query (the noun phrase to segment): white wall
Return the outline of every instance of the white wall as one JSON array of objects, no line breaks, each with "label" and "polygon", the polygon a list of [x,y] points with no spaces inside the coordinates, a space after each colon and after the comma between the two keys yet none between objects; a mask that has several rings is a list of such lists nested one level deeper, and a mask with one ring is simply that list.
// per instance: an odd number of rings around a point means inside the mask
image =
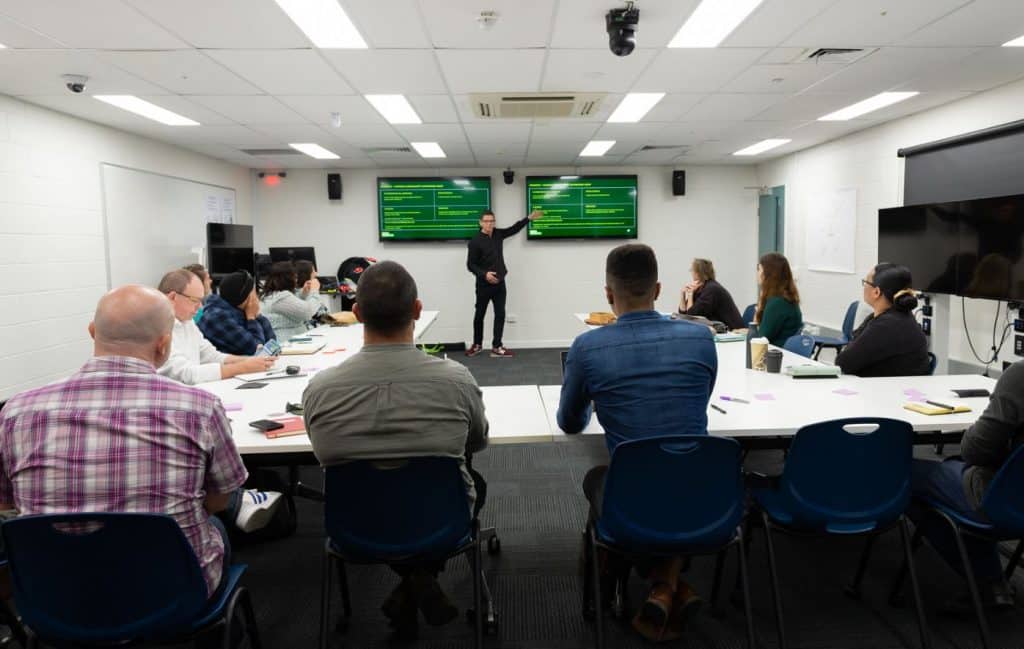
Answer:
[{"label": "white wall", "polygon": [[[255,244],[259,251],[271,246],[315,245],[320,272],[333,275],[342,259],[354,255],[396,260],[405,265],[417,280],[426,309],[438,309],[442,313],[424,339],[431,342],[471,342],[475,281],[466,269],[466,243],[378,243],[376,176],[432,175],[421,170],[342,170],[343,201],[327,200],[325,170],[292,170],[278,186],[268,186],[254,177],[253,218]],[[740,309],[754,300],[757,223],[757,192],[745,188],[756,184],[753,166],[687,168],[687,196],[671,196],[670,167],[571,169],[573,173],[638,173],[639,241],[652,245],[658,256],[663,295],[657,308],[674,311],[692,257],[701,256],[714,260],[720,281],[731,291]],[[603,291],[605,254],[621,241],[528,241],[524,232],[505,242],[505,259],[509,268],[507,313],[517,321],[506,325],[504,341],[510,347],[566,346],[582,329],[571,313],[608,310]],[[568,169],[517,169],[515,185],[505,186],[499,169],[445,169],[437,175],[491,175],[493,192],[492,206],[502,227],[525,215],[524,176],[563,173]],[[485,345],[491,344],[491,311],[485,323]]]},{"label": "white wall", "polygon": [[181,149],[38,107],[0,95],[0,400],[20,391],[61,378],[80,366],[92,352],[87,330],[98,298],[106,291],[100,163],[111,163],[235,188],[237,193],[237,219],[249,223],[250,181],[248,170]]},{"label": "white wall", "polygon": [[[895,155],[898,149],[1021,119],[1024,115],[1024,82],[1016,82],[965,99],[872,128],[762,164],[757,169],[758,183],[770,186],[786,185],[785,242],[786,253],[799,276],[803,312],[806,320],[839,329],[847,304],[861,296],[860,278],[878,261],[877,209],[902,205],[904,161]],[[856,274],[849,275],[806,270],[805,230],[812,213],[811,199],[814,195],[846,187],[857,188]],[[967,300],[966,315],[971,339],[982,358],[989,354],[995,301]],[[954,298],[951,314],[949,358],[978,365],[969,348],[963,329],[963,314],[959,298]],[[1000,358],[1013,362],[1012,338],[1007,341]],[[868,311],[862,303],[858,322]]]}]

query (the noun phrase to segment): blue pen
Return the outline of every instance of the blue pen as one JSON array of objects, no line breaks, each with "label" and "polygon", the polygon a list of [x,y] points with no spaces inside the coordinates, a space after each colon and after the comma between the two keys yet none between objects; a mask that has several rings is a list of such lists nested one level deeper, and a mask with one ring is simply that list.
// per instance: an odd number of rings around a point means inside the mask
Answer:
[{"label": "blue pen", "polygon": [[720,398],[725,401],[736,402],[740,403],[749,404],[749,401],[739,398],[722,395]]}]

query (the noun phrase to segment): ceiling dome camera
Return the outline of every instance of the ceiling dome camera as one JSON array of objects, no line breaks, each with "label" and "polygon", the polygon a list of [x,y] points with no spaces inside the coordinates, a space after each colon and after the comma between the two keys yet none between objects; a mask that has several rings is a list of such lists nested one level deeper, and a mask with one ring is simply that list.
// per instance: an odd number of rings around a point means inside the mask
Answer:
[{"label": "ceiling dome camera", "polygon": [[78,94],[82,93],[85,89],[89,78],[85,75],[71,74],[62,74],[62,79],[65,83],[66,88],[73,93]]},{"label": "ceiling dome camera", "polygon": [[625,7],[610,10],[606,15],[606,27],[609,38],[609,49],[617,56],[626,56],[632,53],[635,48],[636,42],[635,34],[639,18],[639,11],[632,2],[628,2]]}]

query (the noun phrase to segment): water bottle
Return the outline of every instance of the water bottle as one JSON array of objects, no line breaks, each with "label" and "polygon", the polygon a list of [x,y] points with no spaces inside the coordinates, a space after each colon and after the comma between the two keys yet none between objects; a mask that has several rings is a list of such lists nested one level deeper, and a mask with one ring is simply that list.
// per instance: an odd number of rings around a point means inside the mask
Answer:
[{"label": "water bottle", "polygon": [[752,369],[751,346],[750,341],[754,338],[758,337],[759,333],[757,323],[751,322],[753,323],[748,323],[747,333],[745,342],[746,348],[746,369]]}]

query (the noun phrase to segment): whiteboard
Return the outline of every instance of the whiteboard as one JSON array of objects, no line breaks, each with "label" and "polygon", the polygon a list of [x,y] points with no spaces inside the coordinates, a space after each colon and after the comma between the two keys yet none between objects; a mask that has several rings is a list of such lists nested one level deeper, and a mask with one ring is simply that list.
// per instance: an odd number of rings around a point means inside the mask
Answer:
[{"label": "whiteboard", "polygon": [[812,196],[808,211],[809,216],[806,231],[806,249],[809,270],[855,274],[856,205],[857,199],[857,190],[850,188]]},{"label": "whiteboard", "polygon": [[155,286],[167,271],[204,260],[207,222],[234,223],[236,194],[234,189],[110,164],[101,164],[105,241],[108,288],[133,283]]}]

